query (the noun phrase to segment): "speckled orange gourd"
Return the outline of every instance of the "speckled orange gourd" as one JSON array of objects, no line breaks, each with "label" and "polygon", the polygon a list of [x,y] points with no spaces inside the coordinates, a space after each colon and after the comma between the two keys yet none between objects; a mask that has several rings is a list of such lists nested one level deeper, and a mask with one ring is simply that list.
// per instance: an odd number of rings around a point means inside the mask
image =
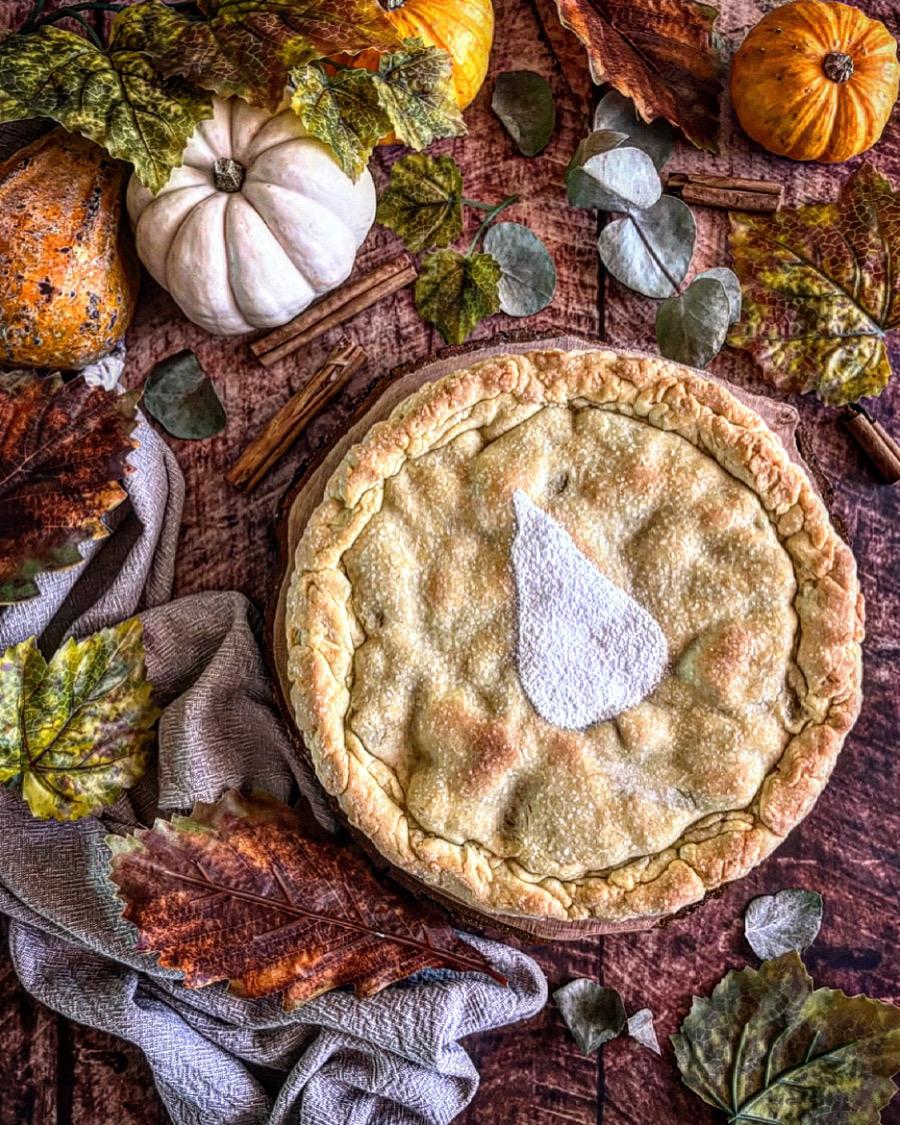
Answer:
[{"label": "speckled orange gourd", "polygon": [[820,0],[796,0],[770,11],[749,33],[734,58],[730,84],[732,104],[744,132],[770,152],[801,161],[842,162],[871,148],[879,140],[897,99],[900,76],[896,42],[883,23],[848,5]]},{"label": "speckled orange gourd", "polygon": [[122,337],[134,313],[140,275],[122,224],[123,167],[88,139],[55,129],[0,164],[0,363],[18,367],[79,368],[105,355]]}]

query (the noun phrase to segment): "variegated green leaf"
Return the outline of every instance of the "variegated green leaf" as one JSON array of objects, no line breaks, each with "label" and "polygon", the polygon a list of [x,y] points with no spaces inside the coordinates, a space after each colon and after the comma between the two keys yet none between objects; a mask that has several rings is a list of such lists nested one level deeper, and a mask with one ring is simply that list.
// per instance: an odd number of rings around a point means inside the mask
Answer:
[{"label": "variegated green leaf", "polygon": [[0,661],[0,781],[20,780],[23,796],[34,817],[70,821],[92,814],[112,803],[143,774],[155,736],[153,728],[159,713],[150,700],[152,687],[145,677],[143,637],[140,620],[133,618],[79,641],[70,638],[47,663],[33,638],[7,649]]},{"label": "variegated green leaf", "polygon": [[50,25],[25,35],[12,34],[0,41],[0,118],[48,117],[102,145],[112,156],[131,162],[142,182],[155,192],[166,182],[172,168],[181,164],[184,146],[198,122],[212,114],[210,97],[180,81],[161,79],[149,54],[132,48],[134,15],[143,5],[121,11],[114,21],[109,48],[104,51],[78,34]]},{"label": "variegated green leaf", "polygon": [[862,996],[848,997],[841,991],[824,988],[816,990],[798,954],[792,951],[763,964],[759,971],[750,968],[729,972],[708,998],[696,998],[678,1034],[671,1038],[684,1082],[705,1101],[722,1111],[733,1124],[768,1122],[781,1125],[878,1125],[881,1108],[889,1102],[897,1089],[891,1079],[900,1067],[900,1008]]},{"label": "variegated green leaf", "polygon": [[462,343],[481,320],[499,310],[499,284],[502,270],[492,255],[485,253],[462,254],[452,249],[442,249],[431,254],[422,262],[422,270],[415,287],[415,302],[420,315],[426,320],[436,325],[448,343]]},{"label": "variegated green leaf", "polygon": [[376,144],[392,127],[380,103],[376,75],[365,69],[339,69],[331,75],[318,62],[292,71],[293,92],[291,106],[307,130],[332,148],[342,168],[349,176],[356,178],[362,173]]},{"label": "variegated green leaf", "polygon": [[403,50],[382,55],[379,61],[378,78],[379,99],[398,140],[412,148],[419,150],[442,138],[461,135],[466,131],[450,82],[452,63],[447,51],[434,47],[426,47],[418,39],[406,39]]},{"label": "variegated green leaf", "polygon": [[743,287],[744,317],[729,335],[729,344],[748,350],[774,385],[789,391],[815,391],[826,403],[841,404],[881,392],[889,381],[892,369],[885,336],[900,327],[900,204],[900,193],[872,166],[864,163],[845,183],[836,204],[814,204],[769,215],[732,214],[731,241],[735,267]]},{"label": "variegated green leaf", "polygon": [[399,235],[410,250],[419,251],[436,246],[444,248],[462,235],[462,201],[463,183],[460,169],[451,156],[436,156],[420,153],[402,157],[392,165],[389,186],[380,194],[376,219]]}]

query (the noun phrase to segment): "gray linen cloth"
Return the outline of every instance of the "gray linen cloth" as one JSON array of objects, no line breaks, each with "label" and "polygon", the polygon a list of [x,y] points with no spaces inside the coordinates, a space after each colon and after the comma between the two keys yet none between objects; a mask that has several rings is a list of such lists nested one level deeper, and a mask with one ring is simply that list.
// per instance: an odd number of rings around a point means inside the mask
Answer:
[{"label": "gray linen cloth", "polygon": [[80,567],[39,578],[41,597],[0,611],[0,648],[37,633],[48,655],[66,635],[82,636],[138,612],[144,624],[148,671],[162,708],[157,762],[135,788],[102,816],[66,825],[34,821],[18,794],[0,788],[0,910],[7,915],[11,959],[24,986],[39,1000],[73,1020],[110,1031],[138,1045],[149,1061],[160,1094],[176,1125],[418,1125],[449,1122],[474,1097],[479,1077],[459,1038],[526,1018],[540,1009],[546,998],[546,983],[535,962],[520,952],[488,940],[467,937],[510,981],[507,989],[478,974],[429,971],[362,1001],[345,991],[329,993],[286,1015],[277,997],[252,1002],[230,996],[223,984],[191,992],[150,957],[134,952],[135,930],[120,918],[120,905],[105,877],[108,855],[103,837],[218,797],[226,787],[250,784],[287,800],[297,784],[324,822],[330,817],[312,778],[297,759],[277,715],[258,646],[258,616],[239,593],[199,594],[169,602],[184,485],[173,455],[144,420],[136,433],[141,447],[130,459],[137,469],[126,482],[131,505],[109,539],[91,544]]}]

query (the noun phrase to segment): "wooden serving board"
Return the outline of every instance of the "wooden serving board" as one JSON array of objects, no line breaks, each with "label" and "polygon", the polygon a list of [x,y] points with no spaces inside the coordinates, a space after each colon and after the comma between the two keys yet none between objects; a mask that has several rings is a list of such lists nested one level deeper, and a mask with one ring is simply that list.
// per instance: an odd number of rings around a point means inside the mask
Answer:
[{"label": "wooden serving board", "polygon": [[[284,626],[287,595],[295,550],[310,515],[322,499],[327,482],[350,447],[364,437],[373,424],[386,418],[399,403],[428,382],[495,356],[550,349],[571,350],[609,349],[609,345],[580,336],[559,333],[523,339],[504,337],[486,346],[459,349],[415,362],[381,383],[381,393],[332,448],[320,452],[317,462],[303,466],[282,499],[276,519],[279,557],[274,588],[267,615],[269,651],[279,702],[299,756],[308,763],[310,759],[290,706],[290,685],[287,673],[287,640]],[[587,936],[647,930],[660,922],[652,918],[639,923],[609,924],[592,919],[569,921],[483,913],[389,865],[363,836],[351,828],[333,801],[330,805],[370,857],[405,886],[440,903],[468,927],[500,929],[528,940],[573,940]],[[798,414],[794,407],[753,394],[718,379],[761,416],[778,435],[792,459],[808,470],[815,484],[815,476],[801,454],[797,441]],[[643,356],[648,353],[625,352]]]}]

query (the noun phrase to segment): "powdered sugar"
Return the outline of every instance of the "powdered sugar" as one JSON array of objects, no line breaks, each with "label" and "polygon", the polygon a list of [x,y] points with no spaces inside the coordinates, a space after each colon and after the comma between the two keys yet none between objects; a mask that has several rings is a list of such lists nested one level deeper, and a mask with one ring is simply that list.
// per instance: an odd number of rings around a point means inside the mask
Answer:
[{"label": "powdered sugar", "polygon": [[513,496],[517,526],[511,554],[517,592],[518,632],[517,660],[519,676],[525,694],[541,717],[559,728],[579,730],[610,718],[640,703],[659,682],[668,658],[667,640],[655,619],[628,594],[602,575],[577,547],[563,527],[535,505],[525,493],[518,489]]}]

